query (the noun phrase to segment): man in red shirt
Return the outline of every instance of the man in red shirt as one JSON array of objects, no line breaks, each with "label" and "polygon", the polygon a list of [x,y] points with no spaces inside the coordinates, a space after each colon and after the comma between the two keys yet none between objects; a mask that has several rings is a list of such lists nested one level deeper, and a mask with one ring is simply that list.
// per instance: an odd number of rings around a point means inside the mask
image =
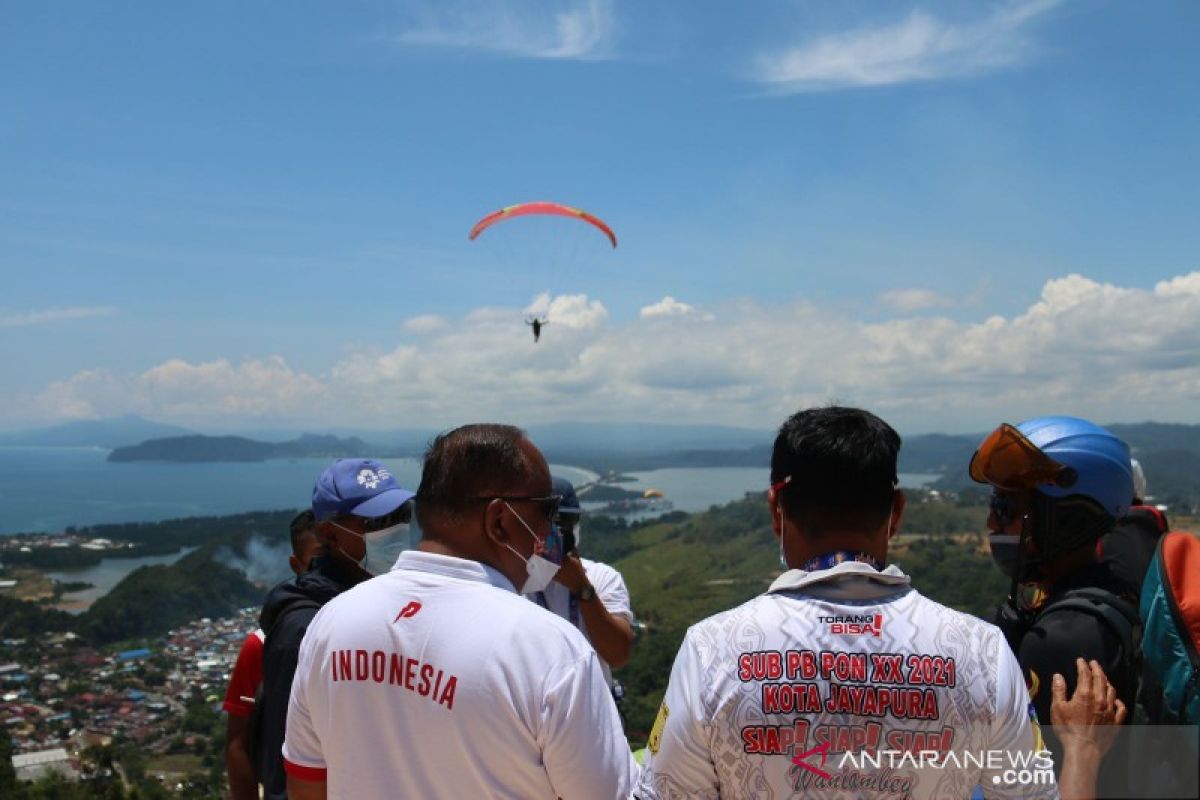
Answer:
[{"label": "man in red shirt", "polygon": [[[238,655],[222,707],[227,713],[226,765],[232,800],[255,800],[259,799],[258,782],[247,745],[250,717],[254,708],[254,701],[262,676],[264,632],[257,629],[247,636]],[[289,564],[293,572],[298,575],[305,572],[320,546],[315,534],[315,519],[311,510],[306,510],[295,517],[290,526],[292,553],[289,557]]]}]

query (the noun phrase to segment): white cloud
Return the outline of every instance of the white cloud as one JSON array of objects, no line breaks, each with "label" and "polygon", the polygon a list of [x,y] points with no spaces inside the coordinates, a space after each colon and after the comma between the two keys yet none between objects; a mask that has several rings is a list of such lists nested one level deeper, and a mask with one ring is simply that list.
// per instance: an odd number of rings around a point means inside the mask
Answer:
[{"label": "white cloud", "polygon": [[32,399],[32,405],[52,419],[84,419],[135,413],[166,419],[204,422],[274,416],[294,417],[300,410],[307,414],[322,410],[325,385],[317,379],[291,369],[281,356],[273,356],[260,360],[249,360],[236,365],[224,359],[194,364],[174,358],[134,376],[119,376],[100,370],[82,371],[65,380],[52,382]]},{"label": "white cloud", "polygon": [[402,44],[484,50],[522,58],[583,60],[603,58],[610,53],[615,32],[612,0],[579,0],[559,4],[560,10],[549,12],[544,4],[523,0],[491,0],[485,3],[468,3],[450,0],[439,0],[418,7],[410,12],[415,19],[413,25],[394,37]]},{"label": "white cloud", "polygon": [[445,319],[437,315],[418,315],[405,320],[402,325],[402,329],[407,332],[420,335],[433,333],[446,328],[447,322]]},{"label": "white cloud", "polygon": [[398,341],[389,349],[351,354],[318,375],[299,371],[277,356],[235,364],[221,359],[200,363],[171,360],[128,378],[93,369],[52,384],[35,397],[8,407],[59,419],[136,412],[150,417],[192,424],[237,421],[248,417],[297,420],[325,426],[353,424],[371,427],[441,426],[488,418],[523,423],[568,419],[716,422],[767,428],[801,406],[836,400],[873,409],[904,430],[981,430],[997,422],[1048,413],[1071,413],[1106,421],[1134,420],[1195,421],[1200,388],[1200,271],[1142,289],[1097,282],[1078,274],[1047,281],[1039,297],[1020,313],[965,322],[937,316],[899,316],[866,323],[846,313],[803,302],[768,304],[747,300],[728,302],[707,316],[695,313],[612,321],[601,303],[583,296],[538,297],[530,308],[549,314],[552,322],[535,345],[518,308],[479,308],[414,343]]},{"label": "white cloud", "polygon": [[881,294],[879,300],[882,305],[900,312],[909,313],[936,308],[946,308],[951,307],[955,304],[952,299],[932,290],[913,288],[887,291]]},{"label": "white cloud", "polygon": [[664,316],[676,316],[688,314],[695,311],[694,307],[686,303],[676,300],[673,296],[667,295],[657,303],[640,308],[639,317],[646,318]]},{"label": "white cloud", "polygon": [[193,418],[207,414],[222,416],[261,416],[277,413],[290,415],[298,409],[310,406],[325,386],[312,376],[292,370],[281,356],[271,356],[261,360],[247,360],[236,366],[223,358],[195,365],[175,358],[144,372],[138,377],[134,389],[140,395],[146,397],[167,417]]},{"label": "white cloud", "polygon": [[544,320],[549,320],[552,325],[562,326],[576,330],[585,330],[594,328],[602,324],[607,318],[608,312],[600,301],[589,301],[586,295],[560,295],[552,297],[547,293],[540,293],[525,310],[528,315],[532,315]]},{"label": "white cloud", "polygon": [[985,18],[963,22],[948,22],[916,9],[903,20],[890,26],[868,27],[828,34],[785,49],[763,52],[754,59],[753,78],[787,94],[971,76],[1021,66],[1037,54],[1037,48],[1028,35],[1029,24],[1059,4],[1062,0],[1017,0],[999,5]]},{"label": "white cloud", "polygon": [[117,309],[106,306],[96,306],[94,307],[65,307],[23,312],[0,313],[0,328],[22,327],[49,324],[66,321],[114,315]]}]

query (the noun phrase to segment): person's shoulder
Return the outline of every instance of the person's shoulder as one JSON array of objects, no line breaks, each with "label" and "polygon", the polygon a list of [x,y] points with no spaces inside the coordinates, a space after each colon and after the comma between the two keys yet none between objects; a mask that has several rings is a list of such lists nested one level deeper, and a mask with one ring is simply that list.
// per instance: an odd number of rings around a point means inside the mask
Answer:
[{"label": "person's shoulder", "polygon": [[484,587],[492,590],[495,596],[489,596],[478,612],[490,621],[489,628],[496,631],[518,631],[520,635],[504,634],[507,638],[537,650],[552,650],[558,655],[573,657],[592,651],[592,646],[575,625],[525,596],[493,587]]},{"label": "person's shoulder", "polygon": [[241,651],[248,655],[253,656],[261,653],[265,639],[265,635],[260,627],[248,634],[242,644]]},{"label": "person's shoulder", "polygon": [[276,584],[269,589],[264,597],[262,607],[265,612],[285,601],[290,596],[295,594],[296,589],[293,577]]},{"label": "person's shoulder", "polygon": [[923,627],[927,624],[930,630],[953,627],[965,632],[971,636],[989,640],[994,639],[1003,640],[1004,636],[999,627],[976,616],[950,607],[928,597],[913,589],[907,596],[912,604],[911,618]]},{"label": "person's shoulder", "polygon": [[605,563],[596,561],[581,557],[581,561],[590,579],[594,582],[602,580],[624,581],[620,571]]},{"label": "person's shoulder", "polygon": [[702,619],[692,624],[687,631],[687,636],[697,636],[727,630],[730,625],[736,625],[748,617],[752,617],[762,613],[766,613],[766,609],[773,605],[773,597],[768,592],[756,596],[740,604]]}]

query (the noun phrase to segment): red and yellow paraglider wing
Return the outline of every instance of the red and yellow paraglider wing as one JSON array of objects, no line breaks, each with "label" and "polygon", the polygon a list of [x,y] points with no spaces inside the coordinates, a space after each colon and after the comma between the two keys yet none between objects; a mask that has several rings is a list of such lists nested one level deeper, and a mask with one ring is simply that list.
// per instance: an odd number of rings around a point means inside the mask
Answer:
[{"label": "red and yellow paraglider wing", "polygon": [[557,203],[542,201],[536,201],[505,207],[484,217],[473,226],[469,234],[469,239],[474,240],[484,231],[499,221],[515,217],[530,215],[553,215],[578,218],[592,225],[606,235],[615,249],[617,240],[614,232],[603,220],[583,210]]}]

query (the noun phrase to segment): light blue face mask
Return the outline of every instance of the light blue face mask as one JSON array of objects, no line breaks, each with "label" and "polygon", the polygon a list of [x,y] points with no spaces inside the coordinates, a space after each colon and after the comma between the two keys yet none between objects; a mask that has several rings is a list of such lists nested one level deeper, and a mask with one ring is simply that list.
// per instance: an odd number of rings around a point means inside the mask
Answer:
[{"label": "light blue face mask", "polygon": [[334,522],[335,526],[347,532],[358,536],[363,539],[365,550],[364,557],[358,562],[360,567],[376,577],[390,571],[402,553],[410,547],[409,523],[401,523],[367,533],[358,533]]}]

